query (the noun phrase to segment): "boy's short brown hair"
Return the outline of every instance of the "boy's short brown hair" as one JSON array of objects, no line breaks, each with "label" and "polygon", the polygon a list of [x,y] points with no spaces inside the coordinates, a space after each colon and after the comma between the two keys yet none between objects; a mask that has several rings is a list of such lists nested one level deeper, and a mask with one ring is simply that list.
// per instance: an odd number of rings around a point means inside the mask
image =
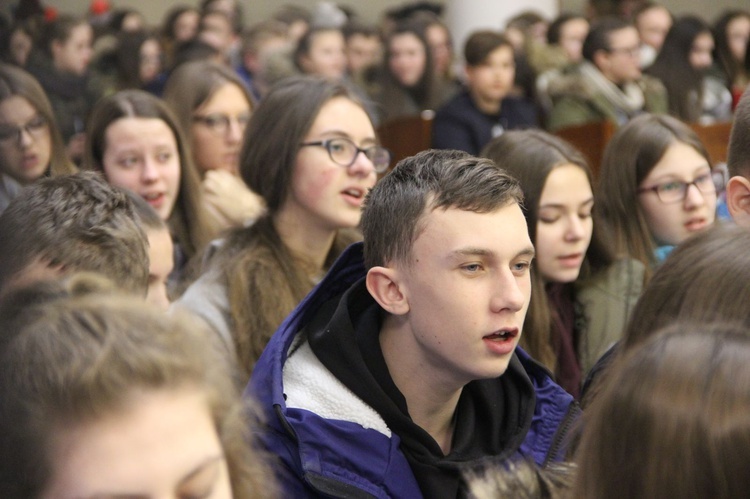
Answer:
[{"label": "boy's short brown hair", "polygon": [[42,179],[23,190],[9,205],[0,218],[0,293],[21,272],[38,259],[51,266],[61,267],[66,272],[75,270],[96,272],[105,275],[123,290],[145,295],[148,286],[149,264],[147,238],[139,223],[131,201],[124,191],[108,185],[98,173],[83,172],[76,174]]},{"label": "boy's short brown hair", "polygon": [[471,66],[479,66],[485,64],[488,57],[493,51],[501,47],[506,46],[512,48],[510,41],[502,34],[498,32],[490,30],[482,30],[471,33],[464,46],[464,57],[466,65]]}]

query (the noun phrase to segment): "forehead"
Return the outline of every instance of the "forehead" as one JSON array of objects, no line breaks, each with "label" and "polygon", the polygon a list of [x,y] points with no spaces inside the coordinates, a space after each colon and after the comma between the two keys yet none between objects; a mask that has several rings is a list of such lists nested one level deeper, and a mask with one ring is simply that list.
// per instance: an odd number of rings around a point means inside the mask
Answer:
[{"label": "forehead", "polygon": [[564,23],[560,28],[560,32],[562,36],[570,36],[579,34],[583,32],[587,32],[589,28],[589,23],[585,19],[577,18],[573,18]]},{"label": "forehead", "polygon": [[239,109],[246,110],[250,108],[250,105],[245,94],[235,83],[227,81],[214,90],[209,96],[200,108],[205,111],[230,109],[231,110]]},{"label": "forehead", "polygon": [[69,37],[67,41],[72,41],[79,42],[91,37],[93,32],[91,26],[86,23],[82,23],[75,26],[71,29]]},{"label": "forehead", "polygon": [[695,38],[693,42],[693,48],[700,48],[704,49],[708,48],[709,49],[713,48],[714,41],[713,40],[713,35],[709,32],[703,32],[698,34]]},{"label": "forehead", "polygon": [[312,136],[334,131],[346,132],[353,136],[360,134],[374,135],[374,131],[368,116],[361,106],[344,96],[338,96],[330,99],[322,105],[312,125],[308,131],[307,135]]},{"label": "forehead", "polygon": [[343,34],[337,30],[325,30],[313,34],[310,41],[313,46],[317,44],[323,45],[340,44],[338,43],[344,44],[344,39]]},{"label": "forehead", "polygon": [[499,61],[506,61],[514,58],[514,54],[511,45],[504,44],[492,50],[486,57],[484,62]]},{"label": "forehead", "polygon": [[682,142],[673,142],[665,151],[662,157],[656,164],[646,177],[647,180],[667,176],[688,176],[693,174],[696,170],[709,167],[708,160],[691,146]]},{"label": "forehead", "polygon": [[147,144],[167,142],[172,144],[176,144],[176,139],[166,122],[158,118],[124,117],[114,121],[107,126],[105,133],[105,138],[107,142],[107,148],[117,148],[118,145],[126,146],[130,146],[135,143],[146,145]]},{"label": "forehead", "polygon": [[610,32],[608,39],[611,47],[625,47],[637,44],[639,40],[639,36],[637,31],[634,27],[628,26],[627,27]]},{"label": "forehead", "polygon": [[405,33],[400,33],[395,35],[391,38],[390,45],[392,48],[399,49],[406,49],[423,48],[422,42],[417,35],[413,33],[407,32]]},{"label": "forehead", "polygon": [[448,33],[445,27],[439,24],[433,24],[427,27],[425,34],[432,43],[443,43],[447,42],[448,38]]},{"label": "forehead", "polygon": [[656,26],[661,27],[671,25],[671,17],[668,11],[661,7],[655,7],[645,11],[641,15],[636,18],[636,24],[641,27],[647,27]]},{"label": "forehead", "polygon": [[513,202],[486,213],[481,213],[454,208],[427,209],[421,220],[421,230],[416,237],[412,252],[412,260],[418,263],[422,259],[426,261],[442,260],[448,258],[456,252],[468,249],[482,251],[501,259],[510,259],[531,247],[526,221],[519,205]]},{"label": "forehead", "polygon": [[13,95],[0,101],[0,122],[8,122],[20,119],[25,119],[30,117],[37,111],[25,97],[18,95]]}]

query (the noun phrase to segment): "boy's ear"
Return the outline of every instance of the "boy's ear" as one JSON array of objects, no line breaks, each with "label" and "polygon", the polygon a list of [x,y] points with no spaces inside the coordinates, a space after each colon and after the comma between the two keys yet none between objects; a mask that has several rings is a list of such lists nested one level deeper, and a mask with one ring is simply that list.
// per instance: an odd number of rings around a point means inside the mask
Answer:
[{"label": "boy's ear", "polygon": [[464,74],[465,81],[467,85],[471,84],[473,82],[474,72],[474,68],[470,66],[466,65],[465,65],[463,70]]},{"label": "boy's ear", "polygon": [[750,179],[743,176],[734,176],[729,179],[726,189],[726,197],[727,207],[735,223],[743,227],[750,229]]},{"label": "boy's ear", "polygon": [[63,47],[63,43],[58,40],[53,40],[50,45],[50,49],[52,53],[53,58],[57,58],[57,54],[61,51]]},{"label": "boy's ear", "polygon": [[604,70],[608,68],[610,61],[609,53],[603,49],[598,49],[593,55],[593,60],[594,64],[600,71],[604,72]]},{"label": "boy's ear", "polygon": [[407,296],[400,278],[401,276],[398,270],[391,268],[377,266],[371,268],[368,272],[366,278],[366,285],[369,292],[372,296],[384,310],[394,315],[403,315],[409,311],[409,306]]}]

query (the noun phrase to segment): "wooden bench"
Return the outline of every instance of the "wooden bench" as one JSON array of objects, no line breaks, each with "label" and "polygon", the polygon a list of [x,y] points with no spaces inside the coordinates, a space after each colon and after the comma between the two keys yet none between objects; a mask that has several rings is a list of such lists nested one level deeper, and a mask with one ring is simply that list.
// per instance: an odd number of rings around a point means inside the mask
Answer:
[{"label": "wooden bench", "polygon": [[596,122],[573,126],[558,130],[555,134],[567,141],[582,153],[589,163],[594,178],[598,178],[605,148],[616,129],[615,125],[609,121]]},{"label": "wooden bench", "polygon": [[[606,146],[616,130],[615,125],[608,121],[573,126],[558,130],[555,134],[569,142],[581,152],[589,162],[594,178],[598,177],[603,156]],[[727,152],[732,122],[723,122],[705,125],[697,123],[688,124],[695,132],[707,150],[713,166],[727,162]]]},{"label": "wooden bench", "polygon": [[431,148],[432,136],[432,124],[434,117],[434,111],[424,111],[419,115],[403,117],[385,123],[378,127],[377,133],[382,145],[390,150],[393,155],[390,168],[401,160],[424,150]]},{"label": "wooden bench", "polygon": [[703,125],[695,123],[689,125],[696,133],[705,147],[714,166],[720,163],[726,163],[728,154],[727,153],[732,124],[732,122],[721,122],[707,125]]}]

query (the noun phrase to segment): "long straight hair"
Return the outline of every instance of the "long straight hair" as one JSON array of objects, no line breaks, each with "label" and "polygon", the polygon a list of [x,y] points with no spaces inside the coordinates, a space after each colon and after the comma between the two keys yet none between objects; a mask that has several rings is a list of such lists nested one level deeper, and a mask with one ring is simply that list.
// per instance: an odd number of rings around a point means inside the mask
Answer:
[{"label": "long straight hair", "polygon": [[[289,78],[276,85],[257,107],[247,127],[240,159],[240,175],[249,188],[264,198],[267,208],[266,214],[249,227],[236,229],[229,234],[215,261],[227,286],[232,323],[232,332],[240,362],[249,374],[272,334],[283,320],[313,287],[312,275],[319,269],[311,269],[300,255],[295,255],[283,242],[274,225],[274,218],[289,196],[298,152],[302,141],[310,129],[324,104],[336,97],[344,97],[361,106],[360,102],[345,84],[329,82],[320,77],[303,76]],[[347,245],[355,240],[355,236],[342,229],[336,238],[325,263],[326,269]],[[258,268],[259,261],[273,267],[273,272],[260,272]],[[284,276],[281,282],[271,282],[280,275]]]},{"label": "long straight hair", "polygon": [[[482,155],[491,159],[519,181],[524,195],[523,209],[532,243],[536,244],[536,235],[540,198],[549,174],[558,166],[570,164],[580,168],[586,175],[593,191],[592,173],[582,154],[564,140],[540,130],[524,130],[522,131],[509,131],[494,139],[483,150]],[[556,364],[556,358],[552,345],[551,333],[552,327],[551,310],[545,289],[545,281],[536,267],[532,269],[532,287],[531,300],[520,345],[534,357],[554,371]],[[591,242],[587,250],[582,269],[582,277],[587,277],[612,263],[612,254],[594,224]]]},{"label": "long straight hair", "polygon": [[750,341],[746,324],[678,322],[659,333],[641,346],[631,351],[615,367],[615,372],[601,395],[588,409],[582,422],[585,429],[576,459],[580,471],[570,497],[589,499],[622,499],[638,497],[665,497],[726,499],[750,496],[750,476],[746,471],[750,455]]},{"label": "long straight hair", "polygon": [[638,188],[673,143],[682,143],[691,147],[710,163],[710,158],[699,138],[691,128],[675,118],[663,115],[644,114],[634,118],[617,130],[605,149],[595,196],[597,200],[594,207],[595,225],[599,226],[607,240],[611,242],[617,258],[631,258],[639,261],[645,266],[644,285],[650,279],[655,261],[655,243],[638,199]]},{"label": "long straight hair", "polygon": [[699,35],[706,34],[711,35],[711,30],[706,22],[696,16],[686,16],[676,20],[665,38],[664,43],[654,63],[645,72],[660,79],[666,88],[669,101],[669,111],[672,116],[687,122],[697,122],[702,113],[703,87],[704,72],[692,67],[689,60],[694,41]]},{"label": "long straight hair", "polygon": [[109,125],[119,119],[131,117],[136,118],[152,118],[161,120],[171,129],[176,141],[180,159],[180,179],[179,192],[172,211],[167,221],[173,236],[189,259],[193,256],[211,239],[211,233],[206,222],[201,203],[199,181],[196,171],[192,164],[192,158],[188,144],[175,116],[163,101],[144,91],[138,90],[126,90],[104,98],[97,103],[92,112],[87,131],[87,139],[84,154],[84,166],[89,169],[104,172],[103,159],[106,146],[106,132]]}]

